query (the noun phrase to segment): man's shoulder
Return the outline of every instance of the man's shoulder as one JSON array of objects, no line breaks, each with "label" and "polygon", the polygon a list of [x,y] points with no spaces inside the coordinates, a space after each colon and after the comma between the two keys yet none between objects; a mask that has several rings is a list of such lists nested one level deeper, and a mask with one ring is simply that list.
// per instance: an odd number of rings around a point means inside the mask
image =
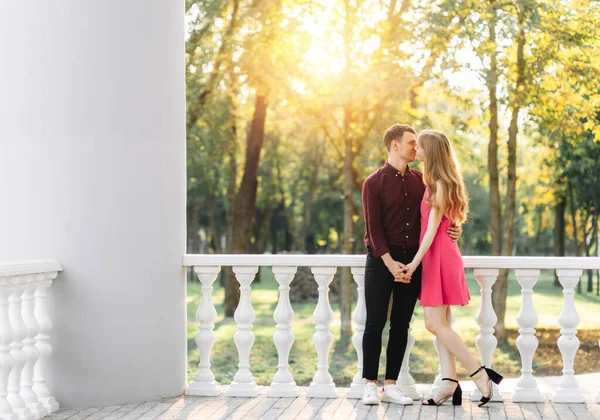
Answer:
[{"label": "man's shoulder", "polygon": [[367,177],[364,181],[363,186],[374,187],[376,187],[380,185],[382,174],[383,176],[382,169],[381,167],[380,167],[369,175]]}]

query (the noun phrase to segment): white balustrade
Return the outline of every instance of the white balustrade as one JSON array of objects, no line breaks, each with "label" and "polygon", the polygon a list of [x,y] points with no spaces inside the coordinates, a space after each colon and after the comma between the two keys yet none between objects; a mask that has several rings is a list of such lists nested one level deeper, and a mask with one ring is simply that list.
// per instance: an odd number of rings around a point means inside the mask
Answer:
[{"label": "white balustrade", "polygon": [[48,411],[41,402],[36,394],[33,390],[33,370],[35,365],[39,358],[39,352],[35,345],[35,337],[39,333],[40,329],[39,325],[35,318],[35,293],[38,286],[45,276],[44,274],[35,274],[27,277],[26,287],[22,297],[22,307],[23,321],[27,330],[27,335],[23,341],[24,345],[23,349],[27,356],[26,362],[23,368],[21,379],[21,387],[20,394],[26,405],[32,412],[37,420],[48,414]]},{"label": "white balustrade", "polygon": [[574,288],[580,280],[582,274],[582,270],[557,270],[557,274],[560,282],[563,287],[564,300],[563,304],[563,308],[559,316],[558,321],[561,327],[560,336],[557,343],[562,355],[563,365],[562,376],[555,393],[553,399],[555,403],[581,403],[585,402],[585,398],[574,376],[574,359],[580,344],[577,334],[576,328],[579,324],[579,317],[576,310],[574,299]]},{"label": "white balustrade", "polygon": [[[494,327],[497,321],[497,317],[492,306],[492,287],[496,280],[499,273],[499,269],[475,269],[474,272],[476,279],[480,286],[481,294],[481,303],[476,318],[476,322],[479,327],[479,333],[476,338],[475,343],[480,355],[482,364],[490,369],[492,357],[497,345],[497,340],[494,334]],[[497,385],[493,383],[494,391],[492,401],[502,401],[502,397]],[[482,397],[479,391],[475,389],[471,397],[472,401],[478,401]]]},{"label": "white balustrade", "polygon": [[7,390],[10,373],[15,363],[13,357],[10,353],[11,349],[10,345],[13,339],[14,334],[9,319],[9,298],[12,292],[12,277],[0,277],[0,324],[3,328],[0,328],[0,418],[4,420],[17,420],[18,416],[13,409],[7,398]]},{"label": "white balustrade", "polygon": [[217,277],[220,271],[220,266],[196,266],[194,271],[202,285],[202,300],[196,313],[196,318],[199,324],[199,330],[195,337],[195,340],[199,350],[199,369],[186,391],[187,395],[208,396],[218,396],[221,391],[210,368],[210,355],[216,340],[216,335],[214,331],[214,324],[217,314],[212,298],[213,284]]},{"label": "white balustrade", "polygon": [[13,283],[12,292],[9,298],[9,319],[13,332],[13,339],[10,346],[11,348],[10,353],[14,360],[14,364],[9,376],[7,391],[7,399],[13,408],[13,411],[23,420],[31,420],[35,419],[33,412],[29,409],[20,394],[22,373],[27,360],[27,355],[23,349],[24,345],[24,340],[27,336],[27,329],[23,321],[22,308],[22,296],[27,286],[26,282],[29,276],[18,276],[13,278]]},{"label": "white balustrade", "polygon": [[313,340],[318,356],[317,372],[314,376],[306,395],[310,398],[314,397],[323,398],[337,398],[337,390],[332,377],[329,371],[328,357],[334,338],[330,331],[330,325],[333,319],[333,313],[329,299],[329,286],[336,271],[336,267],[311,267],[312,272],[318,285],[319,296],[317,305],[313,314],[313,318],[316,324],[316,331],[313,336]]},{"label": "white balustrade", "polygon": [[258,266],[233,266],[233,271],[240,286],[240,299],[239,304],[234,314],[234,318],[237,323],[237,331],[234,335],[234,341],[238,350],[239,360],[238,370],[229,388],[227,395],[235,397],[254,397],[258,395],[257,385],[250,370],[250,352],[255,340],[255,336],[252,331],[255,314],[250,299],[251,284],[254,280],[255,276],[258,271]]},{"label": "white balustrade", "polygon": [[535,352],[538,346],[538,340],[535,336],[535,327],[538,321],[538,317],[533,306],[533,288],[537,281],[540,274],[540,270],[516,270],[515,274],[518,281],[522,288],[522,301],[520,311],[516,319],[519,326],[519,336],[516,341],[517,347],[521,356],[522,363],[521,376],[518,381],[515,391],[512,398],[513,402],[543,402],[544,399],[539,389],[537,382],[533,376],[533,370],[532,365]]},{"label": "white balustrade", "polygon": [[53,413],[59,409],[59,404],[51,394],[46,385],[47,371],[47,366],[48,360],[52,352],[52,348],[49,339],[49,333],[52,328],[52,323],[48,314],[48,292],[53,280],[57,276],[57,272],[47,272],[39,282],[35,295],[35,307],[34,312],[36,320],[39,326],[39,332],[36,336],[36,345],[39,355],[37,362],[34,367],[33,387],[32,388],[38,397],[38,399],[44,406],[49,413]]},{"label": "white balustrade", "polygon": [[[257,396],[255,381],[250,371],[249,355],[254,341],[252,327],[255,317],[250,300],[250,287],[259,266],[271,266],[279,287],[279,300],[274,314],[277,330],[273,338],[279,357],[278,369],[275,374],[267,395],[277,397],[293,397],[299,395],[290,369],[289,356],[295,339],[290,328],[295,316],[289,298],[289,287],[298,266],[310,266],[318,285],[319,297],[313,315],[316,330],[313,341],[318,358],[317,368],[306,397],[333,398],[337,397],[337,389],[329,370],[328,358],[333,344],[333,336],[330,330],[333,314],[329,298],[329,288],[337,267],[350,267],[358,292],[358,300],[352,316],[355,332],[352,338],[358,362],[357,369],[346,398],[361,398],[364,390],[362,355],[362,342],[366,319],[366,309],[364,291],[364,255],[282,255],[189,255],[184,257],[184,265],[194,266],[203,284],[203,299],[197,314],[200,325],[196,339],[200,352],[200,368],[188,390],[204,390],[199,395],[209,395],[206,390],[217,390],[217,385],[210,369],[210,353],[215,340],[213,323],[217,315],[212,300],[212,284],[216,278],[219,265],[232,265],[232,261],[239,265],[233,269],[241,286],[240,303],[236,311],[237,331],[234,338],[240,357],[239,369],[227,395],[238,396]],[[491,367],[492,356],[498,344],[493,332],[497,318],[492,306],[491,291],[501,269],[514,269],[522,290],[521,307],[517,319],[519,330],[517,345],[522,361],[521,375],[514,391],[513,402],[539,402],[543,401],[532,367],[538,343],[535,333],[538,318],[533,306],[534,287],[539,277],[540,269],[556,269],[564,289],[564,306],[558,321],[562,329],[558,344],[564,363],[563,375],[554,395],[554,402],[583,402],[584,398],[574,378],[573,363],[579,344],[576,328],[579,322],[574,302],[574,291],[583,269],[600,269],[600,258],[494,257],[463,257],[465,268],[473,268],[481,290],[481,303],[475,320],[479,328],[475,343],[484,366]],[[402,390],[414,398],[418,398],[408,362],[414,342],[411,327],[398,383]],[[0,419],[9,418],[17,420],[2,394],[2,378],[8,376],[6,364],[0,365],[0,412]],[[12,338],[12,332],[3,331],[0,341],[0,360],[12,360],[6,349],[7,334]],[[0,303],[0,318],[7,317],[7,295],[4,291],[4,304]],[[501,401],[502,396],[494,383],[494,401]],[[433,393],[441,381],[441,367],[432,388]],[[476,389],[471,398],[477,402],[482,395]],[[600,405],[600,386],[595,399]],[[24,295],[23,311],[25,306],[27,290]],[[23,349],[27,352],[27,337]]]},{"label": "white balustrade", "polygon": [[412,325],[414,321],[414,314],[411,318],[408,331],[407,343],[397,383],[400,389],[412,399],[419,399],[420,396],[416,388],[414,379],[410,374],[410,365],[409,367],[410,354],[414,346],[415,342],[414,336],[412,334]]},{"label": "white balustrade", "polygon": [[294,342],[294,337],[291,331],[291,324],[294,317],[294,313],[290,301],[289,293],[291,284],[298,267],[285,267],[273,267],[273,273],[279,285],[279,300],[274,315],[277,330],[274,336],[274,342],[276,346],[279,360],[278,365],[278,370],[275,375],[268,392],[268,397],[294,397],[298,396],[298,389],[289,368],[289,356],[291,348]]},{"label": "white balustrade", "polygon": [[355,310],[353,312],[353,319],[355,331],[353,335],[352,340],[357,356],[357,372],[354,377],[347,394],[347,398],[362,398],[366,381],[363,377],[363,352],[362,348],[366,319],[366,312],[365,291],[364,287],[365,283],[365,267],[352,267],[351,270],[354,280],[357,285],[358,296]]},{"label": "white balustrade", "polygon": [[[598,390],[595,397],[595,402],[598,404],[600,404],[600,383],[598,389]],[[598,343],[598,344],[600,348],[600,340]]]}]

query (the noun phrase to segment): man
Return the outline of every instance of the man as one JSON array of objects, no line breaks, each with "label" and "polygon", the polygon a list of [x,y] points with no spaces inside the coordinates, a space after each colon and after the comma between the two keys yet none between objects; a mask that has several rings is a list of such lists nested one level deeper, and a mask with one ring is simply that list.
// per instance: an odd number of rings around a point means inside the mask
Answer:
[{"label": "man", "polygon": [[[421,287],[421,268],[416,269],[410,280],[403,276],[405,265],[412,261],[419,247],[420,229],[420,206],[425,189],[421,172],[410,168],[408,164],[416,159],[416,131],[409,125],[395,124],[386,131],[384,141],[388,154],[387,162],[364,181],[362,193],[363,208],[366,228],[364,241],[368,251],[365,273],[365,295],[367,316],[363,340],[363,376],[367,382],[362,400],[363,404],[375,405],[380,401],[407,405],[412,404],[412,399],[402,392],[396,384],[406,347],[409,325]],[[383,329],[387,320],[389,301],[393,294],[393,300],[390,318],[390,329],[386,353],[387,359],[384,385],[379,396],[377,381]],[[460,237],[461,228],[449,228],[448,233],[454,241]]]}]

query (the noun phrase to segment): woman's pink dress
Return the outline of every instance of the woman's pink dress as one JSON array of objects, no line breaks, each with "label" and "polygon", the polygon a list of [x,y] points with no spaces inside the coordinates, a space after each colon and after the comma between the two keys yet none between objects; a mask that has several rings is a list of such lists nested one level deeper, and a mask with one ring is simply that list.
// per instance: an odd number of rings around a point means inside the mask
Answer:
[{"label": "woman's pink dress", "polygon": [[[443,216],[431,246],[422,260],[422,286],[420,294],[420,306],[457,305],[467,305],[470,299],[462,258],[457,243],[452,241],[445,229],[452,225],[447,216]],[[421,216],[421,230],[419,243],[421,243],[426,232],[430,213],[430,209],[426,201],[428,190],[426,190],[420,206]]]}]

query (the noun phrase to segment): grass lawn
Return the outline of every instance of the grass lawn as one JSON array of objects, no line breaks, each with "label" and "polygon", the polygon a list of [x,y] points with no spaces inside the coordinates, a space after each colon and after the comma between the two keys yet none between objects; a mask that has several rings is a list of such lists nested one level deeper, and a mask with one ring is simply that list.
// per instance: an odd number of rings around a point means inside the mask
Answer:
[{"label": "grass lawn", "polygon": [[[257,338],[251,352],[251,370],[258,384],[269,385],[277,369],[278,358],[273,336],[276,330],[273,314],[277,304],[278,295],[277,284],[269,267],[260,270],[260,281],[252,285],[251,300],[256,316],[253,331]],[[557,375],[561,373],[562,359],[556,342],[560,334],[557,319],[562,308],[562,288],[553,287],[553,276],[551,272],[543,272],[534,289],[534,306],[539,318],[536,335],[541,342],[534,358],[535,375]],[[298,385],[309,385],[316,371],[317,355],[312,340],[315,328],[312,316],[316,303],[292,303],[295,316],[292,326],[295,341],[290,354],[290,369]],[[575,296],[577,310],[581,320],[578,328],[581,345],[575,361],[575,373],[591,372],[600,369],[600,350],[597,343],[600,338],[600,296],[585,294]],[[220,384],[230,384],[237,370],[238,356],[233,337],[236,330],[236,322],[231,318],[224,318],[224,290],[216,281],[213,296],[218,315],[215,325],[217,339],[211,355],[212,371]],[[509,279],[506,325],[510,329],[508,342],[499,346],[494,355],[492,365],[506,377],[516,377],[520,376],[520,357],[515,342],[519,332],[516,319],[521,303],[521,293],[519,285],[511,272]],[[422,308],[417,303],[413,333],[416,343],[411,354],[410,370],[416,382],[431,382],[437,373],[437,358],[430,333],[424,329]],[[340,320],[338,303],[331,296],[334,318],[331,329],[335,339],[330,356],[330,371],[337,386],[349,386],[356,371],[357,357],[350,338],[340,339]],[[468,307],[454,307],[455,319],[454,328],[464,337],[467,344],[475,352],[474,340],[477,334],[475,319],[480,303],[480,290],[470,269],[468,279],[472,300]],[[192,378],[197,369],[199,354],[194,338],[198,328],[195,313],[201,300],[201,284],[196,281],[187,284],[188,380]],[[380,377],[384,370],[387,333],[386,328],[380,367]],[[466,376],[459,365],[459,377],[463,380]]]}]

